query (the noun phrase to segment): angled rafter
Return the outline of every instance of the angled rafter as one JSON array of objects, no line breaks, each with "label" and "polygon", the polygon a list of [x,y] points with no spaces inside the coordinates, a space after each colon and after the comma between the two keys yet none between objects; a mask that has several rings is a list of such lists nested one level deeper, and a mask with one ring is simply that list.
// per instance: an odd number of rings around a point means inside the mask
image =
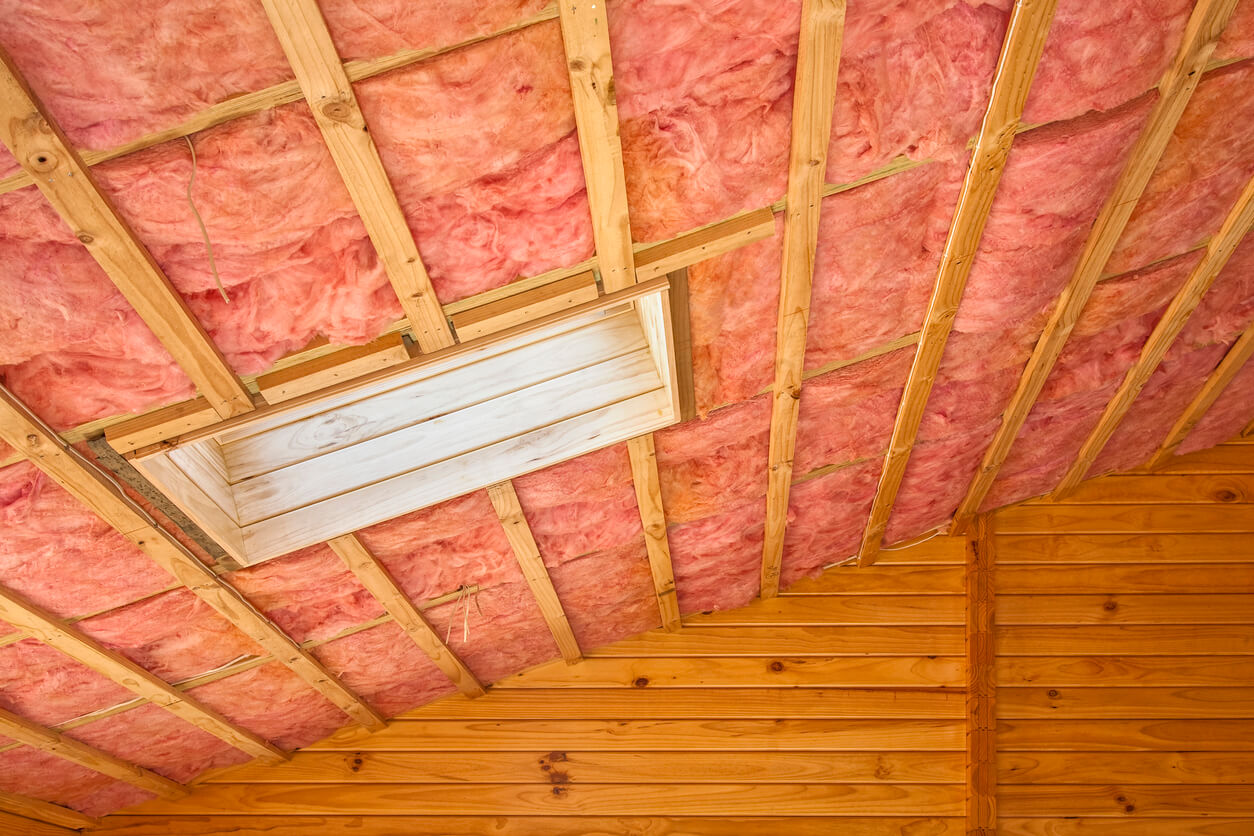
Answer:
[{"label": "angled rafter", "polygon": [[0,810],[22,819],[29,819],[78,831],[93,827],[99,823],[96,819],[63,806],[42,801],[37,799],[0,790]]},{"label": "angled rafter", "polygon": [[112,481],[64,442],[5,389],[0,386],[0,436],[178,580],[354,720],[373,730],[385,727],[382,718],[341,683],[315,659],[248,603],[235,589],[221,580],[172,536],[159,526]]},{"label": "angled rafter", "polygon": [[994,78],[990,99],[962,188],[942,256],[936,283],[901,402],[859,554],[859,565],[870,565],[878,554],[939,367],[968,276],[1003,173],[1055,11],[1056,0],[1016,0]]},{"label": "angled rafter", "polygon": [[252,410],[251,396],[143,244],[97,184],[58,126],[50,119],[7,54],[0,50],[0,139],[34,179],[42,193],[213,408],[223,418]]},{"label": "angled rafter", "polygon": [[359,107],[353,89],[315,0],[263,0],[263,5],[355,205],[408,318],[420,349],[427,353],[453,344],[453,337],[400,206]]},{"label": "angled rafter", "polygon": [[765,531],[761,575],[761,597],[768,598],[778,594],[801,391],[813,273],[840,56],[842,47],[845,11],[845,0],[804,0],[796,74],[777,330],[777,343],[769,443],[769,460]]},{"label": "angled rafter", "polygon": [[417,645],[467,697],[482,696],[486,691],[473,673],[440,638],[438,634],[379,561],[353,533],[328,541],[328,545],[343,561],[362,584],[383,606],[393,619]]},{"label": "angled rafter", "polygon": [[569,665],[581,660],[582,654],[523,512],[512,482],[506,481],[488,488],[488,494],[522,570],[562,656]]},{"label": "angled rafter", "polygon": [[154,793],[161,797],[173,800],[184,797],[189,792],[185,787],[146,769],[25,719],[4,709],[0,709],[0,734],[73,763]]},{"label": "angled rafter", "polygon": [[1138,358],[1107,405],[1097,425],[1086,439],[1076,459],[1052,495],[1056,501],[1073,490],[1083,479],[1121,422],[1202,299],[1226,264],[1235,249],[1254,224],[1254,178],[1251,178],[1225,219],[1219,231],[1210,239],[1203,258],[1190,274],[1184,285],[1173,299],[1144,345]]},{"label": "angled rafter", "polygon": [[1070,282],[1064,290],[1026,366],[1022,376],[967,493],[955,515],[953,530],[965,529],[977,513],[1048,378],[1170,140],[1235,5],[1236,0],[1198,0],[1176,54],[1158,86],[1159,97],[1127,160],[1112,192],[1104,204],[1092,228]]},{"label": "angled rafter", "polygon": [[669,545],[653,436],[648,434],[629,440],[628,446],[638,506],[645,535],[645,540],[663,627],[669,631],[679,630],[681,623]]},{"label": "angled rafter", "polygon": [[[163,708],[185,721],[251,755],[271,761],[280,760],[286,757],[283,752],[252,733],[237,727],[220,714],[181,692],[171,685],[123,656],[106,648],[80,631],[38,607],[5,590],[0,589],[0,619],[24,631],[31,637],[42,642],[126,688],[139,697]],[[2,732],[17,739],[16,735]]]}]

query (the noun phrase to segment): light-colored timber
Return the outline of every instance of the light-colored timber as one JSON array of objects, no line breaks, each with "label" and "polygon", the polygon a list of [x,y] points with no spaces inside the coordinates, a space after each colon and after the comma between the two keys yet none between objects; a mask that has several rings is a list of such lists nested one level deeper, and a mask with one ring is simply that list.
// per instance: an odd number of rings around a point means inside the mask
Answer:
[{"label": "light-colored timber", "polygon": [[639,511],[663,628],[673,632],[681,627],[679,609],[669,545],[653,436],[649,434],[628,441],[628,450]]}]

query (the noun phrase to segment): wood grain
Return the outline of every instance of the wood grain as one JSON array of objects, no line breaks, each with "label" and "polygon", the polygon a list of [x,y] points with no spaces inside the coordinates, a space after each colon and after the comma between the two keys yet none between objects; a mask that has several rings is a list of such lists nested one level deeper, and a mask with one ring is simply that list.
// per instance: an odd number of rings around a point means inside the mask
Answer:
[{"label": "wood grain", "polygon": [[999,778],[1005,784],[1100,785],[1112,782],[1143,784],[1249,784],[1254,778],[1254,753],[1238,752],[1091,752],[1079,753],[1057,752],[1025,752],[1021,753],[1004,753],[999,759]]},{"label": "wood grain", "polygon": [[1144,686],[1117,688],[1093,687],[1065,687],[1001,688],[1002,700],[999,706],[999,715],[1011,719],[1031,719],[1056,718],[1060,720],[1075,719],[1254,719],[1254,684],[1234,687],[1203,687],[1177,688]]},{"label": "wood grain", "polygon": [[648,434],[630,440],[627,445],[639,513],[641,519],[653,582],[663,628],[672,633],[681,627],[680,614],[671,558],[653,435]]},{"label": "wood grain", "polygon": [[1142,595],[1116,594],[1001,596],[998,601],[999,624],[1254,624],[1254,595],[1180,595],[1163,593]]},{"label": "wood grain", "polygon": [[1190,751],[1225,751],[1254,752],[1254,731],[1250,722],[1242,719],[1174,719],[1029,720],[1002,721],[998,729],[998,752],[1027,751],[1174,751],[1186,749]]},{"label": "wood grain", "polygon": [[[64,806],[49,803],[37,799],[0,790],[0,812],[11,814],[10,822],[14,818],[18,819],[17,826],[24,828],[14,832],[23,836],[29,836],[29,832],[23,827],[22,820],[32,820],[77,831],[95,824],[97,820]],[[37,824],[30,831],[35,831]]]},{"label": "wood grain", "polygon": [[1245,656],[1052,656],[1008,657],[1004,656],[997,659],[997,679],[1000,686],[1037,684],[1048,687],[1075,686],[1129,687],[1134,686],[1245,686],[1249,684],[1249,658]]}]

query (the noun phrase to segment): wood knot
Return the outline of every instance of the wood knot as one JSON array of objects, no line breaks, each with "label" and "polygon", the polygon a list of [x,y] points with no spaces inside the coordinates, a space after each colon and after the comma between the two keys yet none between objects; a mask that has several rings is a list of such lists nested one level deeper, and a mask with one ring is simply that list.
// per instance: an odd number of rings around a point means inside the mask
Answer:
[{"label": "wood knot", "polygon": [[769,666],[770,670],[774,672],[780,672],[784,670],[784,664],[779,661],[773,661]]},{"label": "wood knot", "polygon": [[57,155],[48,151],[40,151],[32,154],[26,159],[29,167],[42,174],[51,172],[55,170],[59,163],[59,159]]},{"label": "wood knot", "polygon": [[633,682],[633,686],[637,688],[646,688],[649,684],[649,679],[646,677],[637,677]]},{"label": "wood knot", "polygon": [[1118,605],[1116,601],[1112,600],[1107,600],[1103,605],[1103,609],[1107,611],[1113,611],[1117,609]]},{"label": "wood knot", "polygon": [[94,242],[94,238],[89,232],[81,231],[76,233],[76,237],[82,244],[90,244]]},{"label": "wood knot", "polygon": [[569,791],[566,786],[554,786],[552,789],[552,794],[556,797],[560,798],[565,796]]},{"label": "wood knot", "polygon": [[1238,501],[1239,497],[1236,492],[1228,489],[1223,489],[1216,492],[1214,496],[1215,500],[1222,503],[1230,503]]},{"label": "wood knot", "polygon": [[353,116],[353,109],[349,103],[341,101],[332,101],[323,105],[321,109],[324,116],[338,122],[347,122]]},{"label": "wood knot", "polygon": [[547,760],[552,763],[564,762],[568,761],[568,755],[564,752],[555,751],[548,754]]},{"label": "wood knot", "polygon": [[570,70],[574,72],[581,72],[588,68],[588,64],[583,58],[574,58],[569,63]]},{"label": "wood knot", "polygon": [[1060,692],[1055,689],[1051,689],[1047,691],[1047,696],[1052,699],[1059,698]]}]

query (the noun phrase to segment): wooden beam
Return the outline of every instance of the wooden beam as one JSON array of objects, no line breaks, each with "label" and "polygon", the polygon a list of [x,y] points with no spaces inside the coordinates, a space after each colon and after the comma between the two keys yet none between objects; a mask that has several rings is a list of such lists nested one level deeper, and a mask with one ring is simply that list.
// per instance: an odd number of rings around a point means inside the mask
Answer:
[{"label": "wooden beam", "polygon": [[384,607],[394,620],[418,646],[464,694],[470,697],[482,696],[486,691],[473,673],[440,638],[438,634],[379,561],[353,533],[328,541],[328,545],[343,561],[362,584]]},{"label": "wooden beam", "polygon": [[1035,347],[967,493],[956,512],[952,529],[958,532],[968,527],[987,495],[1063,349],[1153,173],[1164,152],[1236,4],[1236,0],[1198,0],[1175,57],[1158,85],[1158,98],[1111,193],[1095,221],[1068,286],[1064,289]]},{"label": "wooden beam", "polygon": [[230,417],[252,410],[251,396],[143,244],[97,184],[58,126],[47,114],[8,55],[0,49],[0,138],[76,236],[221,418]]},{"label": "wooden beam", "polygon": [[0,707],[0,734],[73,763],[154,793],[160,797],[175,800],[188,795],[187,788],[158,774],[37,724]]},{"label": "wooden beam", "polygon": [[26,836],[73,836],[81,831],[71,830],[62,826],[18,816],[0,809],[0,834],[8,834]]},{"label": "wooden beam", "polygon": [[675,352],[676,382],[679,395],[679,422],[693,420],[697,415],[692,347],[691,321],[689,307],[688,274],[686,267],[667,274],[670,285],[669,296]]},{"label": "wooden beam", "polygon": [[777,338],[769,445],[768,492],[760,588],[763,599],[778,595],[797,427],[815,255],[845,18],[845,0],[804,0],[796,73],[779,304],[777,320]]},{"label": "wooden beam", "polygon": [[1159,365],[1190,317],[1227,263],[1233,252],[1254,224],[1254,178],[1251,178],[1216,234],[1210,239],[1203,258],[1193,270],[1154,328],[1133,365],[1108,403],[1097,425],[1086,439],[1075,461],[1050,497],[1057,502],[1082,481]]},{"label": "wooden beam", "polygon": [[859,565],[869,565],[876,560],[941,361],[944,350],[1017,130],[1053,18],[1057,0],[1016,0],[996,69],[989,103],[964,181],[941,260],[937,279],[901,402],[859,554]]},{"label": "wooden beam", "polygon": [[0,790],[0,811],[6,812],[23,819],[29,819],[71,829],[76,831],[92,827],[98,823],[97,819],[63,806],[42,801],[37,799]]},{"label": "wooden beam", "polygon": [[773,237],[775,233],[775,219],[770,207],[763,207],[687,232],[667,241],[652,244],[635,252],[636,281],[643,281],[687,267],[693,264],[734,250],[746,245]]},{"label": "wooden beam", "polygon": [[352,718],[368,728],[379,729],[386,725],[380,716],[346,688],[311,655],[256,610],[238,591],[224,582],[126,496],[119,486],[65,443],[4,388],[0,386],[0,437],[27,457],[43,471],[210,606]]},{"label": "wooden beam", "polygon": [[574,110],[584,172],[598,264],[604,289],[609,292],[629,286],[636,281],[617,109],[614,86],[605,0],[562,0],[557,4],[574,106]]},{"label": "wooden beam", "polygon": [[506,481],[488,488],[488,495],[504,528],[506,535],[562,656],[568,665],[581,661],[582,653],[575,638],[525,517],[512,482]]},{"label": "wooden beam", "polygon": [[974,538],[970,541],[966,577],[967,617],[966,630],[967,645],[966,778],[966,799],[967,833],[971,836],[994,836],[997,828],[997,786],[995,646],[994,544],[990,517],[980,517]]},{"label": "wooden beam", "polygon": [[255,383],[268,404],[276,404],[368,373],[410,359],[409,352],[401,335],[397,333],[389,333],[367,344],[347,347],[298,364],[291,365],[258,377]]},{"label": "wooden beam", "polygon": [[[286,754],[256,735],[233,724],[216,711],[204,705],[120,654],[110,650],[73,627],[8,590],[0,589],[0,619],[26,632],[31,637],[44,643],[122,686],[143,699],[168,710],[177,717],[251,755],[271,761],[286,759]],[[16,735],[4,732],[15,739]]]},{"label": "wooden beam", "polygon": [[412,327],[417,342],[422,351],[430,352],[453,344],[453,338],[412,235],[403,214],[316,0],[261,0],[333,158]]},{"label": "wooden beam", "polygon": [[681,628],[681,622],[668,539],[653,435],[652,433],[629,440],[628,447],[634,486],[662,623],[665,629],[672,632]]},{"label": "wooden beam", "polygon": [[463,342],[507,329],[521,323],[595,299],[598,295],[595,275],[590,271],[580,273],[462,311],[451,317],[458,340]]}]

